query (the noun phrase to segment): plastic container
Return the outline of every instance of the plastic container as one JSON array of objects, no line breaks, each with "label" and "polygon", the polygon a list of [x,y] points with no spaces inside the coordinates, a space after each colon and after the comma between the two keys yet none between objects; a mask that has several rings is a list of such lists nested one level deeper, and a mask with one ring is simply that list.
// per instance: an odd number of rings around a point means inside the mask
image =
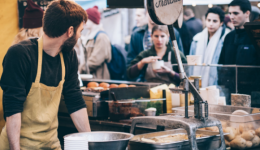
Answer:
[{"label": "plastic container", "polygon": [[148,116],[156,116],[156,108],[149,108],[145,110],[145,115]]},{"label": "plastic container", "polygon": [[[260,108],[244,107],[233,106],[215,105],[209,105],[209,116],[215,117],[221,121],[223,129],[224,132],[228,132],[232,136],[225,136],[225,141],[228,148],[229,146],[233,149],[246,149],[255,148],[260,149],[260,138],[259,140],[260,134]],[[173,112],[178,115],[183,115],[184,117],[184,107],[179,107],[177,108],[173,108]],[[189,116],[193,116],[194,114],[194,106],[189,106],[188,109]],[[245,142],[249,141],[248,143],[252,142],[254,144],[247,146],[249,147],[244,147],[243,142],[247,143]],[[216,131],[216,128],[212,127],[210,128],[206,128],[206,130]],[[250,135],[249,136],[247,135],[251,133],[254,133]],[[244,138],[242,139],[237,139],[235,138]],[[239,145],[237,141],[239,141]],[[252,137],[253,139],[250,138]],[[244,139],[245,141],[242,140]]]},{"label": "plastic container", "polygon": [[187,56],[187,61],[188,65],[201,65],[202,63],[202,55],[187,55],[186,58]]},{"label": "plastic container", "polygon": [[116,102],[112,101],[108,101],[109,111],[109,116],[110,120],[115,121],[130,119],[131,117],[144,116],[145,116],[145,109],[153,107],[154,108],[156,108],[156,115],[161,115],[159,114],[163,113],[163,101],[161,100],[153,101],[152,99],[151,101],[147,100],[146,102],[136,102],[135,100],[129,101],[125,100],[121,100]]},{"label": "plastic container", "polygon": [[162,60],[158,60],[154,62],[153,61],[152,66],[153,70],[161,69],[162,67],[163,65],[164,67],[164,61]]}]

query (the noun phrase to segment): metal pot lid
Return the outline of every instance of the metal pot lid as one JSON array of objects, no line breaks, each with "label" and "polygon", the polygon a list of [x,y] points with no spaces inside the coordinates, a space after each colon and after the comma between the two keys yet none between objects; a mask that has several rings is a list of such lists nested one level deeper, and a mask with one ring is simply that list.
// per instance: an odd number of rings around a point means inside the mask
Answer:
[{"label": "metal pot lid", "polygon": [[159,25],[171,25],[175,23],[175,22],[179,17],[182,12],[183,8],[183,0],[147,0],[147,9],[149,14],[154,22]]}]

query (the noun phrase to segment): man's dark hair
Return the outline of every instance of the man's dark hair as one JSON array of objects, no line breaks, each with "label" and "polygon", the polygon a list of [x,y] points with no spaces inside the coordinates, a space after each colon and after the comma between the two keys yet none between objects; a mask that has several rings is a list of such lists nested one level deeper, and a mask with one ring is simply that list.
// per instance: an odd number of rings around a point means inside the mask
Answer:
[{"label": "man's dark hair", "polygon": [[223,22],[225,17],[225,13],[223,11],[220,7],[211,7],[213,8],[209,8],[205,16],[207,19],[207,17],[209,13],[213,13],[218,15],[220,19],[220,22]]},{"label": "man's dark hair", "polygon": [[57,1],[53,1],[48,7],[45,12],[43,19],[43,30],[46,35],[53,38],[58,37],[59,37],[65,33],[71,25],[72,26],[74,27],[74,35],[75,33],[76,32],[79,26],[82,22],[86,22],[88,18],[87,15],[86,11],[80,6],[74,2],[70,1],[63,0],[59,0]]},{"label": "man's dark hair", "polygon": [[184,15],[188,17],[192,15],[193,14],[194,14],[193,10],[190,8],[188,8],[184,10]]},{"label": "man's dark hair", "polygon": [[233,6],[239,6],[241,11],[243,11],[244,14],[246,12],[249,11],[251,12],[251,5],[249,1],[247,0],[233,0],[228,6],[228,7]]}]

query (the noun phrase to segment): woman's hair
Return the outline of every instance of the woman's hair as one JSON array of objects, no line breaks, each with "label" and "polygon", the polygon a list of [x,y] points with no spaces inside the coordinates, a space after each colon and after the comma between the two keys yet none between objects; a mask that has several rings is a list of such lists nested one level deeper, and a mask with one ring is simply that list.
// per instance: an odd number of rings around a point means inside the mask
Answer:
[{"label": "woman's hair", "polygon": [[167,34],[168,36],[169,34],[169,33],[168,29],[166,25],[155,25],[152,29],[152,33],[150,34],[152,34],[156,31],[158,30],[163,32]]},{"label": "woman's hair", "polygon": [[13,45],[19,43],[21,41],[26,40],[31,37],[41,37],[43,33],[43,28],[41,27],[37,28],[30,29],[24,28],[20,29],[19,33],[16,35],[14,40],[12,44]]},{"label": "woman's hair", "polygon": [[220,19],[220,22],[223,22],[225,17],[225,14],[223,10],[219,7],[211,7],[213,8],[209,8],[205,16],[207,19],[207,17],[209,13],[213,13],[218,15]]}]

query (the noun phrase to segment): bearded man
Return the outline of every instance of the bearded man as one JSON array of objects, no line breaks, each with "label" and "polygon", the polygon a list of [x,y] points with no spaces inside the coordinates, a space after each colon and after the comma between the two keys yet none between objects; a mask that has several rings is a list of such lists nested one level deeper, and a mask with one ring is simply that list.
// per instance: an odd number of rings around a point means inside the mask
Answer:
[{"label": "bearded man", "polygon": [[60,142],[57,136],[58,120],[58,111],[61,95],[64,94],[64,99],[71,117],[76,127],[79,132],[90,132],[89,122],[85,103],[80,90],[77,72],[78,66],[77,56],[73,48],[83,29],[83,25],[87,20],[87,15],[83,8],[74,2],[63,0],[58,0],[51,3],[46,10],[43,19],[43,30],[44,32],[42,37],[23,41],[10,47],[3,61],[3,72],[1,80],[1,87],[3,90],[3,98],[4,116],[6,120],[6,124],[1,133],[0,140],[0,150],[9,150],[48,149],[61,150]]}]

